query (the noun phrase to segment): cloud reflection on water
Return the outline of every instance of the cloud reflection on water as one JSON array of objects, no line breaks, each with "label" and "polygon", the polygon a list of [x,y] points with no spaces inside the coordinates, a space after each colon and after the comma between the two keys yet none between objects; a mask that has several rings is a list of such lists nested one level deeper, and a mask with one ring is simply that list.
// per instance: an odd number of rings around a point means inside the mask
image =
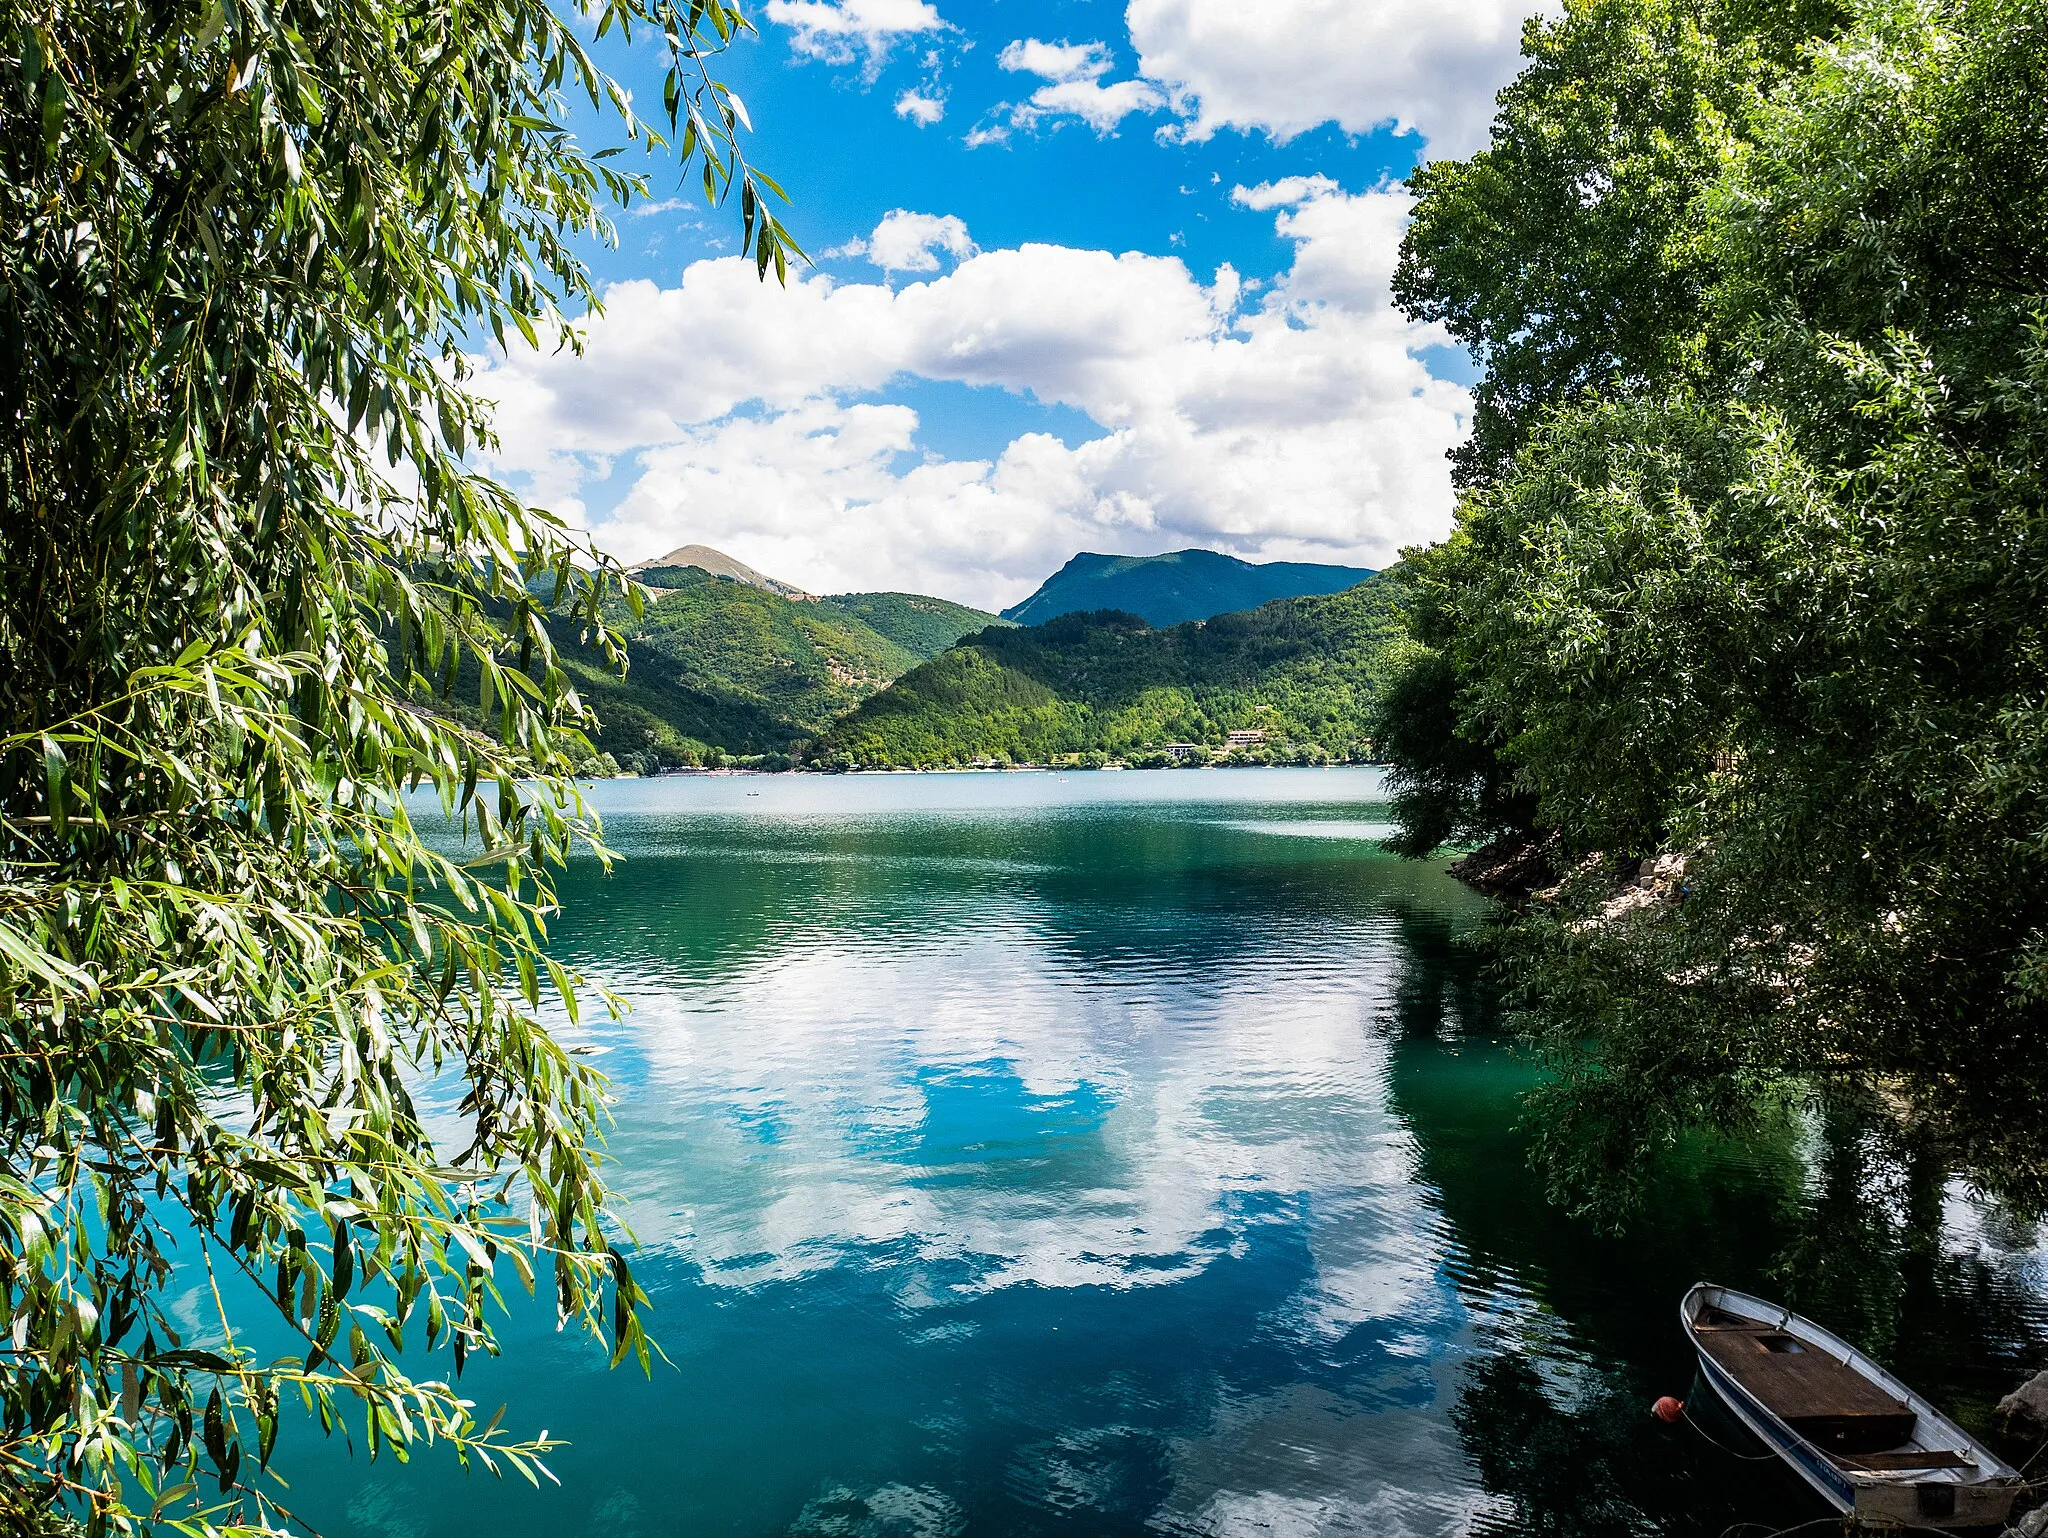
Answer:
[{"label": "cloud reflection on water", "polygon": [[[935,825],[915,856],[872,859],[837,847],[849,884],[762,928],[764,945],[706,977],[610,978],[636,995],[612,1062],[625,1090],[619,1141],[635,1152],[619,1174],[638,1237],[715,1288],[745,1295],[850,1268],[872,1270],[907,1314],[943,1313],[1004,1290],[1172,1290],[1273,1243],[1297,1252],[1300,1281],[1239,1325],[1316,1379],[1213,1405],[1202,1433],[1167,1445],[1151,1523],[1167,1532],[1452,1533],[1493,1502],[1473,1486],[1445,1412],[1472,1329],[1444,1261],[1449,1235],[1417,1173],[1413,1132],[1388,1106],[1389,1016],[1408,957],[1389,912],[1313,879],[1273,892],[1264,836],[1340,841],[1378,836],[1359,818],[1293,816],[1283,821],[1206,818],[1185,833],[1194,857],[1078,878],[1058,833],[1036,841],[1052,858],[992,858],[952,846],[979,835]],[[1050,1509],[1114,1503],[1099,1483],[1135,1477],[1099,1432],[1016,1452],[1007,1487]],[[909,1499],[886,1487],[825,1497],[793,1530],[838,1531]],[[784,827],[771,834],[810,855],[849,839],[849,828]],[[1259,910],[1232,909],[1243,880],[1268,886]],[[1081,831],[1082,845],[1119,838],[1100,827]],[[1413,872],[1389,865],[1395,897]]]},{"label": "cloud reflection on water", "polygon": [[1387,1044],[1372,1028],[1387,1004],[1383,941],[1345,950],[1348,961],[1230,958],[1199,972],[1134,967],[1111,983],[1077,989],[1062,954],[1009,924],[888,950],[826,941],[795,945],[708,990],[643,990],[627,1028],[633,1062],[624,1134],[637,1156],[621,1173],[638,1237],[701,1264],[714,1285],[747,1286],[839,1264],[848,1256],[913,1241],[924,1267],[946,1264],[952,1293],[1013,1285],[1167,1286],[1231,1247],[1252,1223],[1306,1221],[1326,1294],[1303,1311],[1301,1327],[1328,1334],[1362,1318],[1395,1314],[1430,1284],[1443,1239],[1415,1188],[1412,1137],[1386,1107]]}]

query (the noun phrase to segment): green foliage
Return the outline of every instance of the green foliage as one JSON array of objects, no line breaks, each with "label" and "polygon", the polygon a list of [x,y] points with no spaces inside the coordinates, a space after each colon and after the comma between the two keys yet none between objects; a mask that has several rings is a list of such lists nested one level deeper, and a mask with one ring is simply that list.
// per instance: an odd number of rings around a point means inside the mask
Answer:
[{"label": "green foliage", "polygon": [[1536,802],[1478,725],[1462,711],[1463,678],[1448,651],[1457,631],[1448,607],[1473,550],[1471,538],[1461,531],[1441,546],[1405,551],[1402,563],[1385,574],[1398,630],[1382,650],[1381,683],[1372,704],[1368,727],[1377,757],[1388,765],[1387,785],[1396,830],[1384,843],[1391,852],[1423,859],[1446,843],[1480,842],[1530,831]]},{"label": "green foliage", "polygon": [[1539,794],[1532,820],[1563,832],[1574,846],[1639,855],[1661,846],[1670,807],[1696,797],[1726,739],[1731,690],[1762,685],[1768,662],[1752,665],[1744,648],[1763,639],[1746,633],[1713,518],[1733,478],[1735,450],[1711,414],[1689,404],[1624,401],[1561,413],[1538,431],[1516,474],[1468,498],[1459,520],[1463,540],[1455,583],[1455,637],[1448,650],[1466,683],[1461,701],[1467,722],[1480,722],[1521,785]]},{"label": "green foliage", "polygon": [[[575,582],[566,531],[465,468],[489,428],[462,350],[486,334],[536,340],[595,297],[572,247],[644,186],[566,131],[570,92],[621,122],[628,139],[698,158],[709,196],[733,191],[759,268],[784,267],[786,242],[734,137],[742,109],[705,71],[743,22],[729,7],[644,0],[388,4],[381,0],[30,0],[0,22],[0,500],[0,1275],[13,1341],[0,1366],[0,1508],[15,1531],[78,1515],[89,1532],[273,1530],[290,1519],[268,1467],[289,1397],[326,1430],[358,1426],[371,1455],[446,1440],[461,1459],[535,1478],[547,1444],[478,1422],[450,1382],[412,1378],[401,1362],[496,1351],[489,1311],[503,1281],[550,1288],[563,1319],[646,1361],[641,1305],[602,1186],[603,1083],[541,1025],[544,994],[576,1020],[577,982],[543,954],[551,864],[591,828],[566,779],[585,715],[543,610],[607,664],[622,660],[601,599],[617,581]],[[587,20],[649,38],[671,63],[661,135],[637,118],[580,40]],[[474,840],[460,860],[419,839],[400,791],[425,785]],[[172,1265],[206,1300],[197,1330],[166,1299]],[[473,723],[416,706],[463,676]],[[431,1133],[419,1095],[448,1096]]]},{"label": "green foliage", "polygon": [[[1426,562],[1436,586],[1414,619],[1456,738],[1510,766],[1537,824],[1592,860],[1561,902],[1508,932],[1527,1020],[1557,1073],[1539,1099],[1545,1156],[1563,1191],[1628,1197],[1636,1149],[1693,1121],[1739,1130],[1784,1087],[1880,1083],[1986,1185],[2032,1207],[2048,1203],[2048,1130],[2035,1112],[2048,1076],[2048,605],[2048,266],[2029,234],[2048,210],[2048,7],[2036,0],[1866,1],[1838,41],[1817,43],[1747,111],[1710,184],[1683,183],[1701,302],[1672,314],[1673,347],[1697,330],[1715,369],[1608,382],[1521,422],[1518,451],[1462,505],[1457,536]],[[1620,882],[1660,849],[1691,857],[1668,900],[1634,901]],[[1423,766],[1443,751],[1441,708],[1433,736],[1416,710]],[[1578,303],[1595,311],[1609,298],[1588,276]],[[1417,818],[1417,846],[1439,827]]]},{"label": "green foliage", "polygon": [[[1985,1181],[2032,1205],[2048,1194],[2048,1151],[2030,1107],[2048,1081],[2048,864],[2044,678],[2048,633],[2038,596],[2048,575],[2048,487],[2042,483],[2048,352],[2038,337],[1982,407],[1959,408],[1925,353],[1901,341],[1887,357],[1838,343],[1832,353],[1861,429],[1883,428],[1882,452],[1848,467],[1817,458],[1797,425],[1776,411],[1739,419],[1742,476],[1710,509],[1689,545],[1604,586],[1579,567],[1541,582],[1543,598],[1616,617],[1579,637],[1598,685],[1584,701],[1531,689],[1518,704],[1515,746],[1566,827],[1708,850],[1689,899],[1672,914],[1624,926],[1645,936],[1630,947],[1662,959],[1604,991],[1627,1024],[1600,1032],[1608,1071],[1601,1093],[1636,1101],[1647,1079],[1613,1067],[1634,1053],[1657,1065],[1657,1098],[1705,1092],[1719,1073],[1854,1071],[1880,1074],[1913,1092],[1923,1122],[1943,1130]],[[1496,720],[1523,667],[1505,636],[1476,652]],[[1762,1020],[1743,1051],[1684,1052],[1714,1015]],[[1602,717],[1647,725],[1635,752],[1569,740]],[[1585,531],[1580,524],[1530,534],[1539,559]],[[1638,608],[1662,612],[1654,654],[1638,632]],[[1532,650],[1555,645],[1560,626],[1529,626]],[[1555,1032],[1577,1029],[1582,1011],[1545,1013]],[[1845,430],[1824,415],[1813,436],[1826,446]],[[1548,975],[1576,975],[1569,945]]]},{"label": "green foliage", "polygon": [[813,760],[869,767],[941,767],[985,760],[1046,763],[1075,754],[1132,759],[1180,742],[1222,750],[1228,731],[1263,729],[1274,751],[1321,757],[1363,757],[1379,657],[1394,625],[1387,581],[1375,579],[1344,594],[1278,601],[1250,611],[1155,631],[1135,616],[1114,611],[1069,615],[1036,628],[988,630],[915,670],[841,721],[810,749]]},{"label": "green foliage", "polygon": [[1698,240],[1698,206],[1804,40],[1834,25],[1842,8],[1825,0],[1760,5],[1753,0],[1574,0],[1556,22],[1530,22],[1523,43],[1528,65],[1501,96],[1491,144],[1468,161],[1430,161],[1409,180],[1419,200],[1394,281],[1395,297],[1414,318],[1441,323],[1486,365],[1475,396],[1473,435],[1452,457],[1460,484],[1482,484],[1503,474],[1544,413],[1592,391],[1630,391],[1711,371],[1720,360],[1703,323],[1716,266]]},{"label": "green foliage", "polygon": [[[2048,119],[2048,55],[2041,7],[2020,3],[1948,3],[1934,6],[1864,4],[1855,34],[1814,54],[1808,74],[1768,101],[1756,134],[1712,193],[1710,241],[1716,263],[1718,320],[1726,330],[1757,329],[1749,348],[1777,368],[1815,357],[1813,340],[1829,336],[1875,346],[1897,331],[1930,349],[1951,385],[1979,390],[2010,371],[2048,292],[2048,252],[2038,237],[2048,210],[2041,132]],[[1824,357],[1802,369],[1802,376],[1834,371]],[[1790,403],[1791,391],[1774,384],[1767,394]]]}]

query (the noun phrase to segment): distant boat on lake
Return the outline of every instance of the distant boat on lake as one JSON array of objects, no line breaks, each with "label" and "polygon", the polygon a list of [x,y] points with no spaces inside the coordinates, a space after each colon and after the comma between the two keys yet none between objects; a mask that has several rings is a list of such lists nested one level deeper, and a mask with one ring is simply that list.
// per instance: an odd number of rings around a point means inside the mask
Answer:
[{"label": "distant boat on lake", "polygon": [[1946,1529],[1997,1527],[2005,1522],[2020,1488],[2020,1476],[1887,1370],[1839,1338],[1788,1309],[1734,1290],[1703,1283],[1690,1288],[1680,1306],[1681,1321],[1697,1353],[1701,1374],[1736,1418],[1840,1512],[1874,1526]]}]

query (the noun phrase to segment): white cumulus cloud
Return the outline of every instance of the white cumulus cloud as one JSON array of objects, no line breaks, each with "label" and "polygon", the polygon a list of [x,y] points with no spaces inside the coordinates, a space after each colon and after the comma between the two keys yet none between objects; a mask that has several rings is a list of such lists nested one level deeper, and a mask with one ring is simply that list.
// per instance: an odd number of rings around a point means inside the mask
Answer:
[{"label": "white cumulus cloud", "polygon": [[1000,53],[998,63],[1005,70],[1035,74],[1052,81],[1067,81],[1098,78],[1112,67],[1113,60],[1106,46],[1098,41],[1081,44],[1050,43],[1035,39],[1020,39],[1011,42]]},{"label": "white cumulus cloud", "polygon": [[792,30],[791,47],[796,53],[836,64],[850,63],[863,54],[872,62],[886,52],[893,42],[904,36],[943,30],[946,24],[929,0],[769,0],[765,13],[769,21]]},{"label": "white cumulus cloud", "polygon": [[945,111],[945,103],[943,97],[914,89],[904,91],[897,99],[894,106],[895,113],[923,127],[929,127],[943,119]]},{"label": "white cumulus cloud", "polygon": [[1233,188],[1231,198],[1234,203],[1257,211],[1296,205],[1314,198],[1329,196],[1339,191],[1338,184],[1326,176],[1315,174],[1289,177],[1251,187],[1238,186]]},{"label": "white cumulus cloud", "polygon": [[[1463,387],[1433,377],[1415,353],[1446,338],[1401,316],[1387,291],[1410,201],[1394,188],[1348,194],[1317,178],[1244,194],[1269,206],[1295,253],[1290,268],[1255,297],[1227,265],[1203,282],[1178,259],[1039,244],[976,253],[959,221],[898,211],[866,243],[900,269],[954,255],[954,269],[899,287],[810,276],[778,289],[737,258],[694,262],[673,288],[639,280],[611,286],[582,356],[518,353],[485,369],[504,448],[488,463],[629,560],[701,541],[812,591],[888,588],[926,591],[992,607],[1017,600],[1079,549],[1146,553],[1201,544],[1249,557],[1383,564],[1403,545],[1442,534],[1453,501],[1443,454],[1461,438],[1470,401]],[[1077,442],[1026,430],[985,458],[940,456],[922,446],[918,412],[886,394],[899,377],[994,388],[1086,416],[1097,434]],[[583,505],[591,486],[619,474],[630,487],[601,518]]]},{"label": "white cumulus cloud", "polygon": [[973,255],[976,249],[964,222],[956,216],[939,216],[897,209],[886,214],[866,243],[866,254],[875,265],[887,271],[937,272],[941,265],[937,252],[943,251],[957,261]]},{"label": "white cumulus cloud", "polygon": [[1438,157],[1464,156],[1485,143],[1495,93],[1518,72],[1520,28],[1531,13],[1556,11],[1555,0],[1277,0],[1252,7],[1235,0],[1130,0],[1125,16],[1142,75],[1171,95],[1189,137],[1205,138],[1222,128],[1261,130],[1282,141],[1327,123],[1357,134],[1387,125],[1422,135]]},{"label": "white cumulus cloud", "polygon": [[1127,115],[1162,110],[1167,104],[1166,94],[1152,82],[1135,78],[1105,83],[1115,63],[1109,48],[1101,42],[1055,43],[1030,38],[1011,41],[1002,51],[997,62],[1007,71],[1036,75],[1047,82],[1022,103],[1004,103],[995,108],[994,122],[970,134],[970,144],[1001,141],[1010,129],[1031,129],[1043,121],[1078,118],[1101,134],[1112,132]]}]

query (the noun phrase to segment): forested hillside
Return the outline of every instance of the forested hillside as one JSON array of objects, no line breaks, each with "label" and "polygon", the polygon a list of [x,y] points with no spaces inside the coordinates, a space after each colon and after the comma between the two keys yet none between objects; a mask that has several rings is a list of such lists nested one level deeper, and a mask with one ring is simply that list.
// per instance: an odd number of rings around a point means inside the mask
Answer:
[{"label": "forested hillside", "polygon": [[845,594],[822,598],[821,605],[848,615],[921,660],[934,657],[968,635],[988,627],[1011,624],[999,616],[926,595],[885,592]]},{"label": "forested hillside", "polygon": [[1866,0],[1858,5],[1579,0],[1530,33],[1528,68],[1503,95],[1491,145],[1469,161],[1426,164],[1396,286],[1411,317],[1447,327],[1486,358],[1455,534],[1411,559],[1410,655],[1388,693],[1380,737],[1394,759],[1406,850],[1498,836],[1546,854],[1563,887],[1542,893],[1508,943],[1525,1023],[1557,1071],[1541,1094],[1542,1147],[1562,1190],[1625,1200],[1650,1148],[1697,1124],[1742,1134],[1788,1103],[1891,1117],[1924,1155],[1948,1158],[2023,1208],[2048,1199],[2048,484],[2048,7],[2039,0]]},{"label": "forested hillside", "polygon": [[1266,740],[1241,751],[1243,758],[1318,761],[1366,756],[1367,720],[1392,622],[1396,576],[1390,572],[1344,594],[1277,601],[1250,611],[1155,630],[1137,616],[1111,611],[1072,615],[1032,628],[986,630],[906,675],[829,731],[808,751],[811,762],[838,767],[938,767],[983,761],[1044,763],[1079,754],[1096,759],[1163,760],[1168,744],[1190,744],[1220,754],[1231,731],[1263,731]]},{"label": "forested hillside", "polygon": [[[661,567],[637,572],[646,602],[637,620],[622,602],[611,603],[607,615],[625,641],[632,665],[623,679],[601,654],[565,633],[558,639],[562,664],[600,720],[592,746],[622,768],[644,771],[737,756],[775,758],[965,634],[1002,622],[992,615],[918,594],[859,594],[805,601],[690,567]],[[475,698],[473,682],[454,691],[459,699]]]}]

